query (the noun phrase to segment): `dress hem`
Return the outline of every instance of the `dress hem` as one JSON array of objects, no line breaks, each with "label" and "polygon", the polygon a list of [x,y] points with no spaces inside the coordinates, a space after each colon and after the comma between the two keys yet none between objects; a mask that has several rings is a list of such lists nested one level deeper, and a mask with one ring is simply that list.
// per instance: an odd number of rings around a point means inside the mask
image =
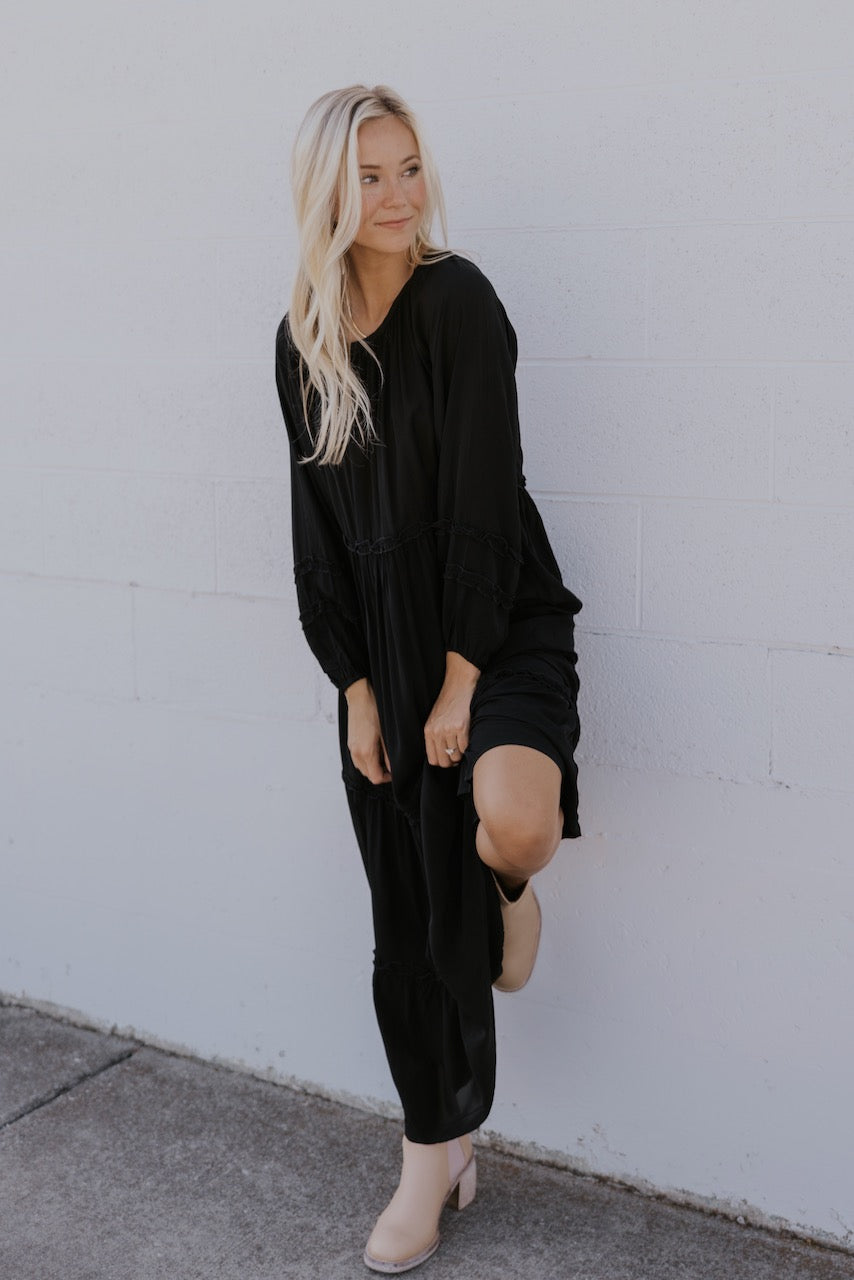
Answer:
[{"label": "dress hem", "polygon": [[492,1108],[491,1102],[489,1106],[482,1106],[462,1117],[455,1123],[447,1126],[426,1136],[426,1130],[412,1129],[404,1121],[404,1133],[409,1141],[421,1144],[433,1144],[450,1141],[456,1138],[467,1135],[477,1130],[487,1118]]}]

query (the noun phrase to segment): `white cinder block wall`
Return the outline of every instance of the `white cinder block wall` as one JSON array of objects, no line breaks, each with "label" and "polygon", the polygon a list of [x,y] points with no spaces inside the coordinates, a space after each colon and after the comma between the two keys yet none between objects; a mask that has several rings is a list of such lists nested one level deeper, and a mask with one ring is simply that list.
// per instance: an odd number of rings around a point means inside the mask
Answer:
[{"label": "white cinder block wall", "polygon": [[273,334],[287,304],[295,251],[286,166],[295,125],[317,93],[358,79],[392,83],[418,106],[444,173],[453,245],[473,254],[496,285],[518,330],[526,471],[568,581],[584,600],[578,635],[583,698],[582,841],[567,842],[541,880],[547,927],[536,977],[519,997],[498,999],[500,1078],[491,1131],[586,1169],[852,1246],[854,892],[851,859],[854,693],[854,162],[854,15],[845,0],[699,4],[438,2],[426,17],[380,5],[152,4],[131,10],[86,0],[75,6],[17,6],[7,21],[3,74],[2,375],[2,864],[0,868],[0,989],[195,1052],[387,1105],[393,1098],[371,1008],[369,903],[340,785],[333,692],[299,634],[291,571],[287,454],[273,382]]}]

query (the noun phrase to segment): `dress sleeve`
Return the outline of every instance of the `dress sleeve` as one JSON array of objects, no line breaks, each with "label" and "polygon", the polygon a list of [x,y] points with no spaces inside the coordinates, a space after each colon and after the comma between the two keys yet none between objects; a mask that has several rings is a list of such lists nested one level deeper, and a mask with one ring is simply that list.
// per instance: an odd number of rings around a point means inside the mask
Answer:
[{"label": "dress sleeve", "polygon": [[441,427],[438,482],[438,547],[443,566],[443,627],[446,650],[457,651],[481,670],[506,637],[522,564],[519,487],[523,482],[515,371],[517,348],[515,333],[488,279],[473,267],[447,291],[433,335],[433,366]]},{"label": "dress sleeve", "polygon": [[341,536],[327,508],[312,471],[313,464],[299,465],[300,452],[295,442],[297,436],[297,412],[294,402],[290,353],[280,338],[276,345],[276,382],[290,446],[291,501],[294,577],[299,609],[299,619],[306,639],[320,666],[335,686],[342,691],[357,680],[369,675],[369,665],[355,586]]}]

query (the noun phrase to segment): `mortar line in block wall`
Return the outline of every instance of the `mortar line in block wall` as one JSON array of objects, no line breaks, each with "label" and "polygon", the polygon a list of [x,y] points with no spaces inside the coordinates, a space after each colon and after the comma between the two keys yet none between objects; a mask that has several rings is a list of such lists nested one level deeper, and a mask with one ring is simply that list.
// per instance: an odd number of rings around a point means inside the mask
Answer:
[{"label": "mortar line in block wall", "polygon": [[453,228],[449,236],[450,242],[456,245],[458,251],[472,257],[478,266],[482,264],[486,255],[479,245],[477,252],[467,249],[462,237],[496,236],[565,235],[576,233],[646,232],[684,230],[697,231],[742,228],[767,228],[793,226],[827,226],[854,223],[854,218],[847,214],[795,214],[776,217],[737,218],[725,217],[702,219],[681,219],[626,223],[622,222],[583,222],[556,224],[480,224]]},{"label": "mortar line in block wall", "polygon": [[35,472],[45,477],[89,475],[101,478],[115,477],[120,479],[171,480],[239,484],[262,484],[282,490],[283,494],[289,494],[289,480],[281,479],[264,472],[252,473],[203,472],[197,469],[171,470],[141,466],[111,467],[69,465],[63,466],[35,463],[18,465],[0,463],[0,472],[25,474]]},{"label": "mortar line in block wall", "polygon": [[213,327],[213,356],[217,361],[226,354],[226,345],[223,340],[223,310],[220,300],[228,296],[227,291],[224,286],[223,273],[223,258],[222,247],[223,237],[217,236],[213,238],[212,248],[213,268],[215,292],[215,311]]},{"label": "mortar line in block wall", "polygon": [[650,347],[650,292],[651,256],[651,235],[649,229],[644,236],[644,272],[643,295],[643,353],[644,363],[648,362]]},{"label": "mortar line in block wall", "polygon": [[636,599],[635,603],[636,625],[639,631],[643,631],[643,521],[644,509],[643,504],[638,504],[637,511],[636,544]]},{"label": "mortar line in block wall", "polygon": [[774,104],[775,118],[774,126],[775,134],[775,171],[777,187],[776,195],[777,201],[777,217],[782,220],[783,194],[783,170],[784,148],[782,123],[783,101],[783,82],[780,78],[776,83]]},{"label": "mortar line in block wall", "polygon": [[768,717],[768,779],[774,782],[774,716],[776,685],[775,679],[774,664],[772,656],[774,651],[769,647],[766,651],[766,686]]},{"label": "mortar line in block wall", "polygon": [[770,412],[769,417],[769,499],[772,503],[776,502],[776,445],[777,423],[777,409],[779,397],[780,379],[780,366],[775,366],[772,379]]},{"label": "mortar line in block wall", "polygon": [[0,579],[9,578],[38,582],[89,587],[106,587],[110,588],[130,586],[136,590],[215,600],[230,599],[262,604],[293,605],[295,598],[293,594],[264,594],[257,590],[242,592],[234,590],[226,591],[199,587],[190,582],[185,585],[162,584],[157,582],[123,578],[85,577],[68,574],[42,573],[8,567],[0,568]]},{"label": "mortar line in block wall", "polygon": [[45,573],[47,562],[47,540],[46,517],[45,478],[43,470],[40,475],[39,484],[39,492],[40,552],[41,572]]},{"label": "mortar line in block wall", "polygon": [[730,86],[739,87],[752,84],[783,83],[790,80],[805,79],[821,76],[850,75],[851,66],[848,62],[837,66],[816,67],[808,70],[790,69],[751,75],[734,72],[705,76],[689,76],[673,79],[660,78],[640,79],[590,80],[574,77],[572,88],[559,87],[530,90],[515,87],[511,95],[505,90],[484,93],[462,94],[437,99],[421,96],[411,99],[414,109],[432,106],[446,107],[471,103],[525,100],[552,100],[556,98],[568,98],[599,92],[608,94],[621,90],[654,91],[678,88],[694,89],[709,86]]},{"label": "mortar line in block wall", "polygon": [[[640,502],[653,502],[675,506],[707,507],[711,509],[730,508],[736,509],[755,508],[761,511],[768,511],[771,505],[767,497],[759,498],[716,497],[699,493],[691,494],[675,494],[643,492],[610,493],[599,491],[578,491],[548,490],[529,486],[529,493],[538,501],[556,500],[575,503],[623,504],[628,505]],[[775,508],[797,511],[846,514],[854,516],[854,505],[847,503],[827,504],[786,499],[775,503]]]},{"label": "mortar line in block wall", "polygon": [[132,697],[135,702],[140,700],[138,674],[137,621],[136,598],[137,587],[131,583],[130,588],[131,659],[132,687]]},{"label": "mortar line in block wall", "polygon": [[668,644],[758,648],[767,649],[770,653],[791,652],[846,659],[854,658],[854,646],[843,646],[820,642],[778,640],[764,636],[725,635],[719,636],[646,630],[640,631],[634,628],[616,626],[584,625],[581,614],[576,624],[576,632],[605,639],[633,639]]},{"label": "mortar line in block wall", "polygon": [[212,544],[213,552],[213,594],[219,594],[218,557],[219,509],[219,485],[217,479],[212,479],[213,533]]},{"label": "mortar line in block wall", "polygon": [[[165,366],[211,366],[219,368],[224,364],[237,366],[250,365],[265,371],[269,369],[270,359],[260,355],[250,356],[231,353],[218,357],[212,354],[201,355],[191,352],[164,355],[132,353],[80,354],[51,356],[52,365],[60,369],[64,367],[117,365],[142,368]],[[44,354],[21,352],[12,356],[0,355],[0,369],[5,365],[12,367],[29,364],[44,367]]]},{"label": "mortar line in block wall", "polygon": [[681,359],[674,357],[624,357],[559,356],[553,357],[526,355],[519,358],[519,368],[555,367],[640,368],[666,369],[670,368],[691,369],[714,368],[795,368],[849,366],[854,363],[851,359],[800,358],[760,357],[741,358],[733,357],[687,358]]}]

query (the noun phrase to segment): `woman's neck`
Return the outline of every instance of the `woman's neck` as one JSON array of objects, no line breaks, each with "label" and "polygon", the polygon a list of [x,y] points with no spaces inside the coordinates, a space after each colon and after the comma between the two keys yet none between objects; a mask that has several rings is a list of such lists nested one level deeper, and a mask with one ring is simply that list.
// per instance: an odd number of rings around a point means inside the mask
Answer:
[{"label": "woman's neck", "polygon": [[413,269],[406,254],[379,254],[359,251],[360,246],[352,246],[349,252],[350,304],[353,322],[360,332],[356,336],[368,335],[380,326],[395,299],[412,274]]}]

